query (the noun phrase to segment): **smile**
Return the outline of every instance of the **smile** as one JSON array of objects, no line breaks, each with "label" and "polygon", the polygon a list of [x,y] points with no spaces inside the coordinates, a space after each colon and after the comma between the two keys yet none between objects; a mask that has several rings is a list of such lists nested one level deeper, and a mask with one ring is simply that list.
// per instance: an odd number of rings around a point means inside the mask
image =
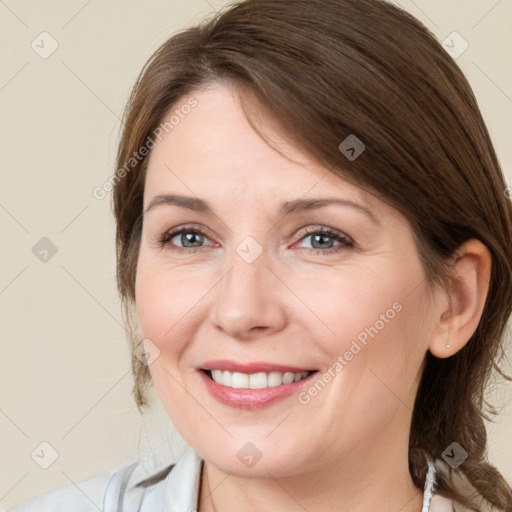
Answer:
[{"label": "smile", "polygon": [[262,389],[297,382],[307,377],[312,372],[287,372],[283,373],[274,371],[270,372],[247,373],[226,371],[228,370],[212,369],[214,370],[205,370],[206,374],[217,384],[235,389]]},{"label": "smile", "polygon": [[268,407],[298,393],[313,380],[318,370],[300,366],[292,366],[275,362],[253,361],[240,361],[217,359],[210,361],[204,361],[196,367],[197,373],[210,396],[223,405],[238,409],[256,410]]}]

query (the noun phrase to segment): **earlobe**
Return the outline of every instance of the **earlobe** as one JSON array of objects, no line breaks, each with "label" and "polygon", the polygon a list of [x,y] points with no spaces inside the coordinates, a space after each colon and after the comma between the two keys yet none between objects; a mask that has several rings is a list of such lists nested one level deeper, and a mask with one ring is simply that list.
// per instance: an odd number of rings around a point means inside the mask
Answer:
[{"label": "earlobe", "polygon": [[438,318],[434,333],[429,345],[430,353],[439,358],[446,358],[456,353],[466,345],[478,327],[484,308],[490,282],[492,259],[489,249],[480,240],[472,239],[459,246],[453,264],[454,278],[445,292],[447,301],[443,301],[443,307],[436,313]]}]

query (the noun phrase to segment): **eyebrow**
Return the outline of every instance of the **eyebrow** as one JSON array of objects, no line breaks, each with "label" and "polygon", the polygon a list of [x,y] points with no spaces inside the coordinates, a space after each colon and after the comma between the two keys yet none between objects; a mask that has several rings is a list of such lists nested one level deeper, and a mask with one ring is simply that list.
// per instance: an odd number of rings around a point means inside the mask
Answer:
[{"label": "eyebrow", "polygon": [[[375,223],[380,225],[380,222],[373,212],[359,203],[347,199],[337,198],[314,198],[310,199],[298,199],[286,202],[281,205],[280,213],[283,217],[293,214],[309,211],[333,204],[352,207],[365,214]],[[196,197],[183,196],[174,194],[161,194],[152,198],[144,212],[144,214],[155,208],[162,205],[173,205],[196,212],[208,215],[212,215],[212,209],[208,202]]]}]

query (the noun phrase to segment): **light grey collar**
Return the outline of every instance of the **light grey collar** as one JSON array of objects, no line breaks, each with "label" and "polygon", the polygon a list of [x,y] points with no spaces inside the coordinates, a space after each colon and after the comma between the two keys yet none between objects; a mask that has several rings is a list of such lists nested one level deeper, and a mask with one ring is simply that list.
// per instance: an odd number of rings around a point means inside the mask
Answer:
[{"label": "light grey collar", "polygon": [[[198,500],[202,465],[203,459],[190,447],[188,447],[168,476],[165,495],[165,504],[162,512],[196,512]],[[426,478],[423,501],[422,512],[429,512],[433,493],[433,488],[435,472],[435,466],[428,460],[428,470]]]},{"label": "light grey collar", "polygon": [[197,512],[196,508],[198,501],[202,462],[202,458],[189,446],[180,458],[175,466],[172,470],[167,479],[166,494],[163,512]]}]

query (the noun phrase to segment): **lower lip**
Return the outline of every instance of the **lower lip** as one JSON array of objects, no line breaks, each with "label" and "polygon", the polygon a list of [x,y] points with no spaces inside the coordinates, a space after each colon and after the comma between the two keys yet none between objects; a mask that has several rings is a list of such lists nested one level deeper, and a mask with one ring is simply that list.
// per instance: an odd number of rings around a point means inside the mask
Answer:
[{"label": "lower lip", "polygon": [[218,384],[207,376],[204,371],[199,370],[200,377],[211,395],[220,402],[231,407],[242,409],[262,409],[297,392],[303,387],[308,384],[317,372],[312,373],[302,380],[288,384],[282,384],[277,386],[260,389],[238,389]]}]

